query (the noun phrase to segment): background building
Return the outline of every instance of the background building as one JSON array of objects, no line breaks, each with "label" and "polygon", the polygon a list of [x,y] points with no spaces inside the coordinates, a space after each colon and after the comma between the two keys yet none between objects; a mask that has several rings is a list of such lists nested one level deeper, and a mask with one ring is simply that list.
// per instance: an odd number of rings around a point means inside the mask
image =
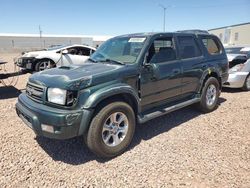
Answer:
[{"label": "background building", "polygon": [[98,46],[105,41],[110,38],[112,37],[108,36],[96,36],[74,35],[42,35],[41,38],[39,34],[0,34],[0,51],[9,52],[16,52],[29,50],[33,50],[46,48],[57,45],[62,45],[81,44],[88,45],[94,47]]},{"label": "background building", "polygon": [[225,46],[238,45],[250,45],[250,22],[246,23],[228,26],[212,29],[209,30],[209,32],[219,37],[222,42]]}]

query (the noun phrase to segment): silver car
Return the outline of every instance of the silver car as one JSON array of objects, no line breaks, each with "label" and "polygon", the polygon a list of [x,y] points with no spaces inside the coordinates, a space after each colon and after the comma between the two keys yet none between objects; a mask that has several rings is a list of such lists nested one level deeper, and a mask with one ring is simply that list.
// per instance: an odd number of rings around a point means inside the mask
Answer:
[{"label": "silver car", "polygon": [[[241,88],[245,90],[250,91],[250,47],[237,47],[233,48],[226,48],[226,50],[229,62],[229,68],[230,68],[229,72],[229,76],[228,81],[222,86],[224,87],[237,88]],[[229,53],[232,52],[234,53]]]}]

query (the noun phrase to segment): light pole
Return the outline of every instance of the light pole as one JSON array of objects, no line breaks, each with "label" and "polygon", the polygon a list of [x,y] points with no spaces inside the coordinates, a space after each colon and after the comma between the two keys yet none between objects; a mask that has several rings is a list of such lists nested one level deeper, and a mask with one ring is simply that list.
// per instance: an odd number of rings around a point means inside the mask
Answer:
[{"label": "light pole", "polygon": [[158,5],[163,9],[164,14],[163,15],[163,30],[165,33],[165,24],[166,14],[166,9],[168,8],[161,4]]},{"label": "light pole", "polygon": [[40,24],[39,26],[39,30],[40,40],[40,44],[42,48],[42,30]]}]

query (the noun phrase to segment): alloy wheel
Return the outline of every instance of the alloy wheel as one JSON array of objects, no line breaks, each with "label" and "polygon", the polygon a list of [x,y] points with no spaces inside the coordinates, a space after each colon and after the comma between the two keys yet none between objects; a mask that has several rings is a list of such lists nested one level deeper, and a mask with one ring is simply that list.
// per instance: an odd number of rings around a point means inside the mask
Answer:
[{"label": "alloy wheel", "polygon": [[206,103],[208,106],[212,106],[216,100],[217,90],[215,85],[212,84],[208,86],[206,94]]},{"label": "alloy wheel", "polygon": [[112,114],[106,119],[106,120],[103,126],[102,133],[102,137],[103,141],[106,145],[110,147],[114,147],[120,144],[124,139],[125,138],[128,131],[129,123],[127,116],[124,113],[120,112],[116,112]]}]

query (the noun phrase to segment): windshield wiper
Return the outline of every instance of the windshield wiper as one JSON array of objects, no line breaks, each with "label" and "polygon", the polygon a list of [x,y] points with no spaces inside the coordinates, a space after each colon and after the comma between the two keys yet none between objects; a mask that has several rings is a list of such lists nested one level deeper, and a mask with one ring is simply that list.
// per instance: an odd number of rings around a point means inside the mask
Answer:
[{"label": "windshield wiper", "polygon": [[97,62],[102,62],[115,63],[121,65],[125,65],[125,63],[115,60],[109,59],[103,59],[105,60],[101,60]]}]

